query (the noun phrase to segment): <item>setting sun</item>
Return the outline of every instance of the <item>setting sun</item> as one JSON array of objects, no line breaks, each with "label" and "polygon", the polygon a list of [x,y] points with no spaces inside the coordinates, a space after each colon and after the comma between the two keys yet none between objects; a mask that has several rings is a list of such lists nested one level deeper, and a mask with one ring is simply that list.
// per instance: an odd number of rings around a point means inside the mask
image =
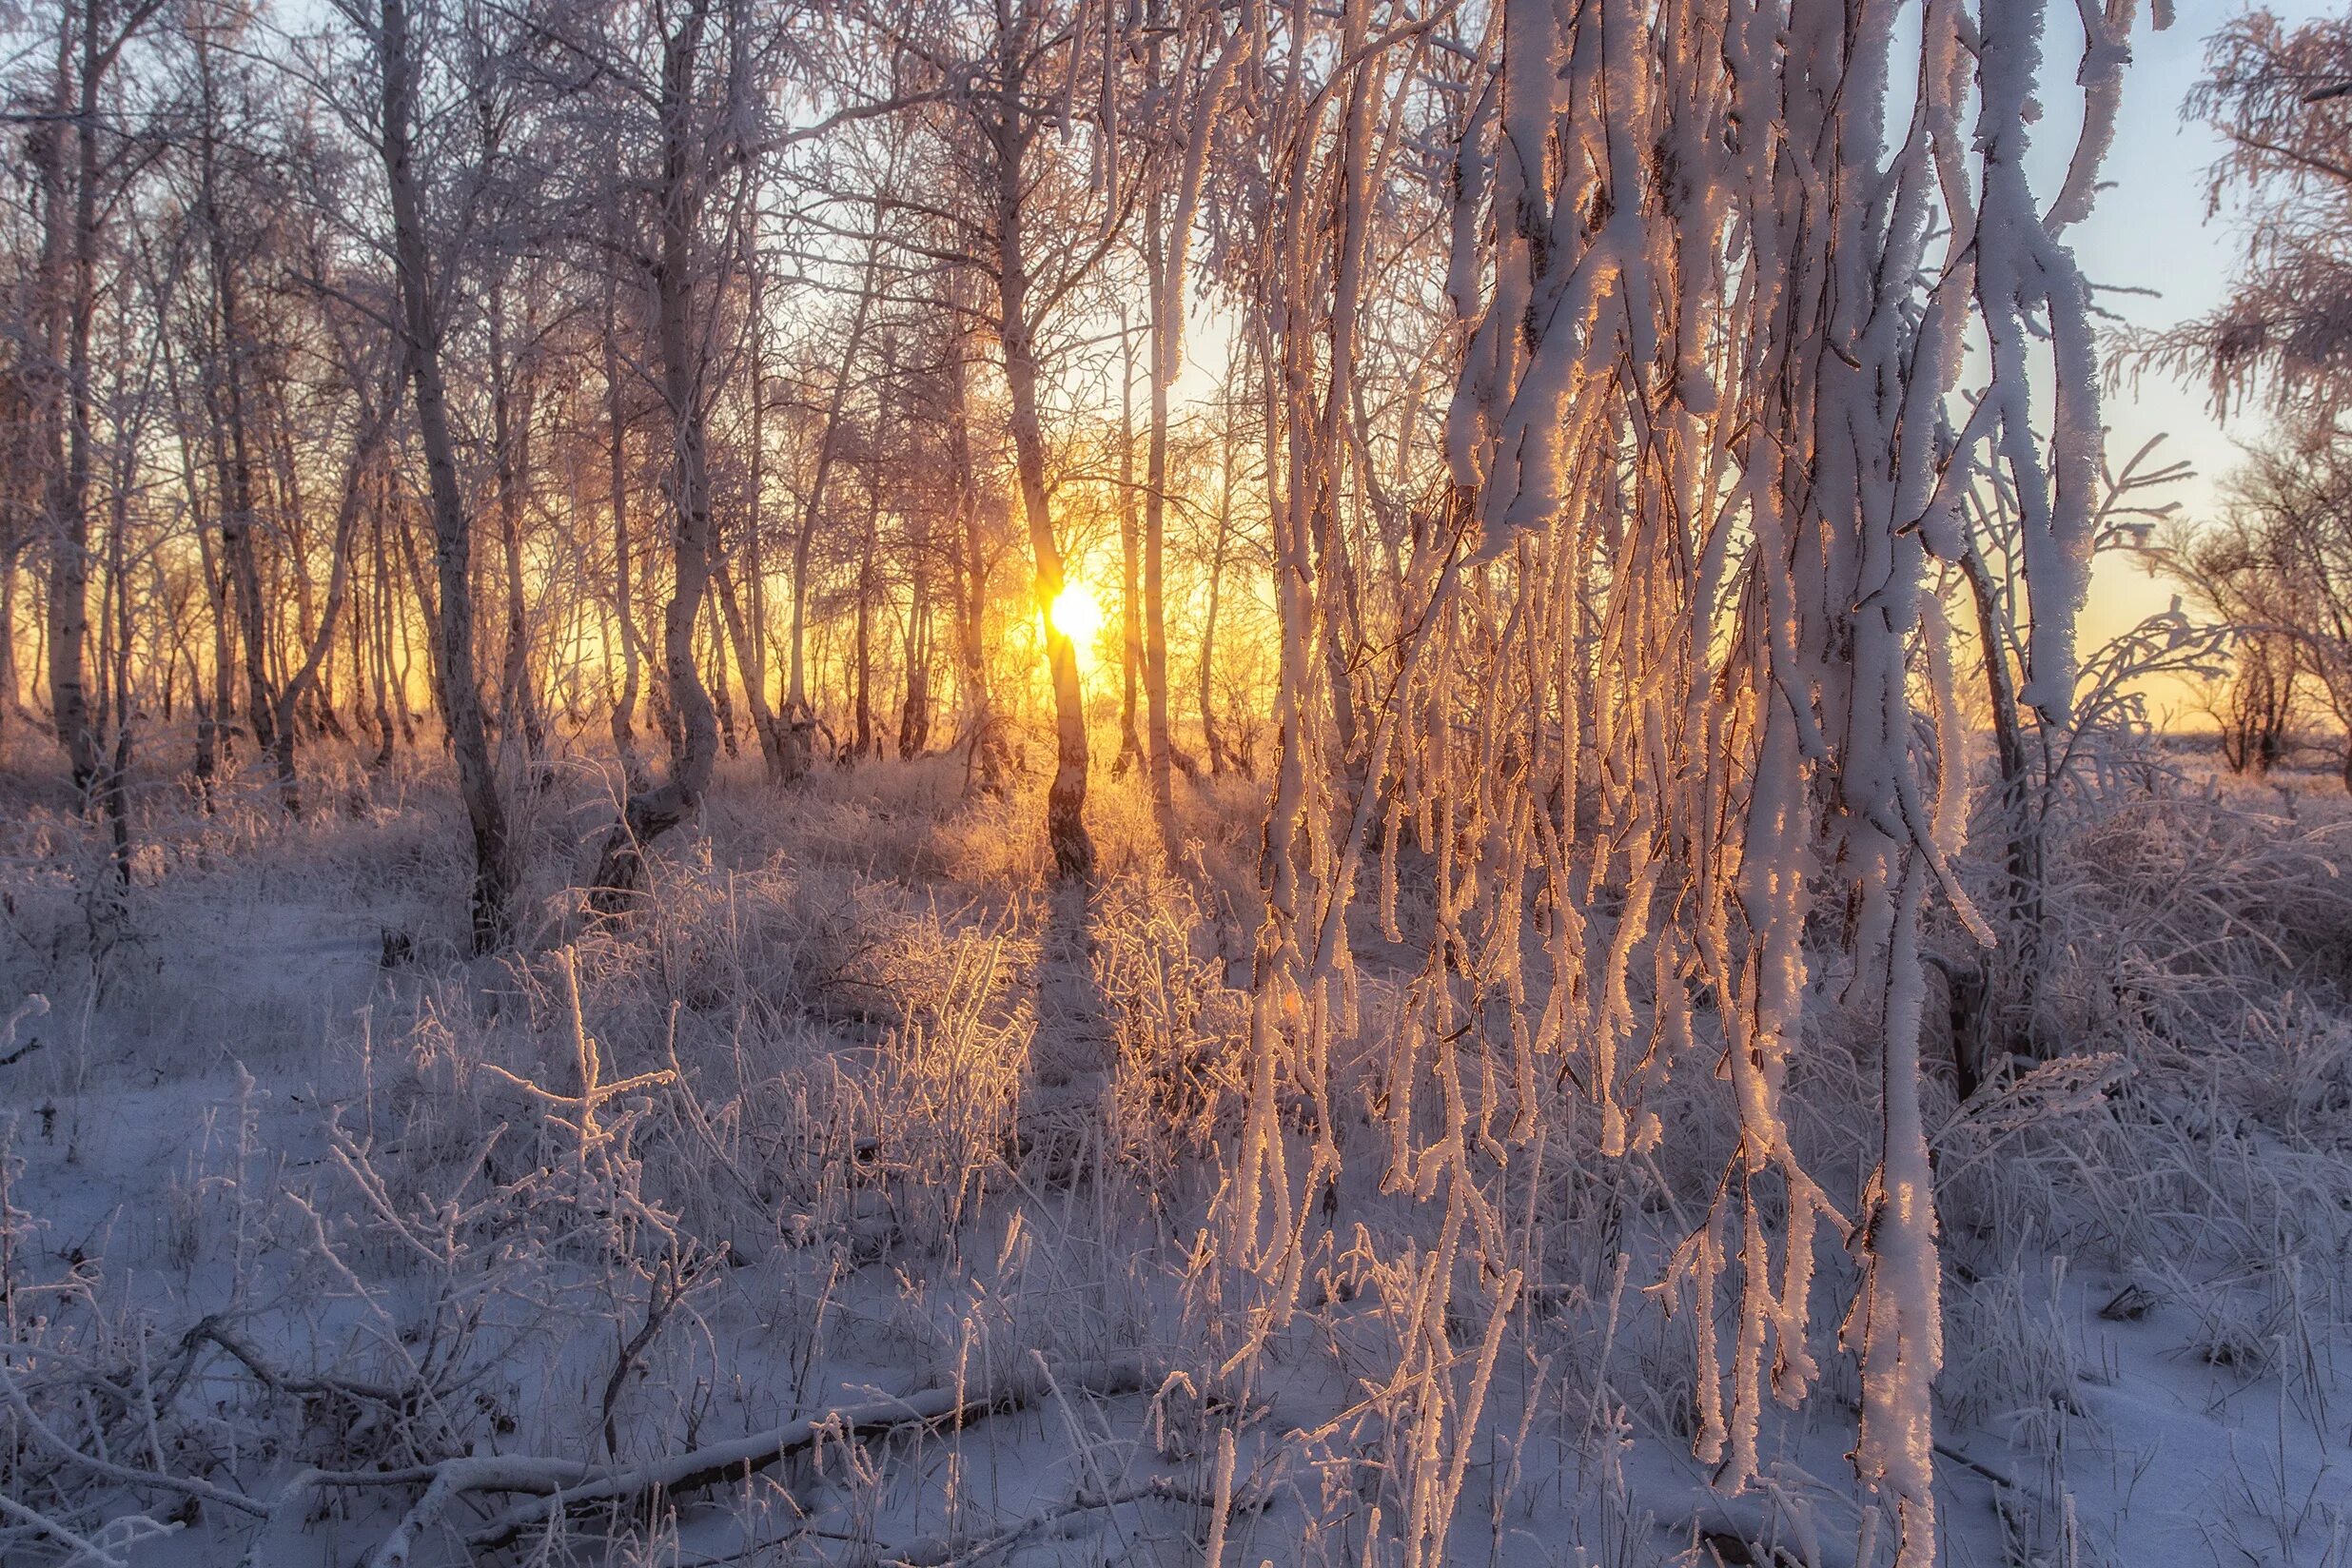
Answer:
[{"label": "setting sun", "polygon": [[1105,614],[1092,590],[1080,578],[1068,580],[1052,602],[1048,615],[1051,627],[1073,643],[1082,659],[1090,657],[1093,645],[1105,623]]}]

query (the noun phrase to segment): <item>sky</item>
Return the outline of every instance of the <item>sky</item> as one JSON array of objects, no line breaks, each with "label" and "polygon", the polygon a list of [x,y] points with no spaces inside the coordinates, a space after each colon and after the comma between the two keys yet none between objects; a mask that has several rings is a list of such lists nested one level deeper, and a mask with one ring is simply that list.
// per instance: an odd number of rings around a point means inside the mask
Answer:
[{"label": "sky", "polygon": [[[2105,293],[2101,305],[2137,325],[2163,325],[2206,310],[2225,297],[2241,242],[2227,208],[2210,221],[2206,214],[2207,171],[2220,153],[2219,141],[2201,124],[2183,123],[2179,107],[2202,71],[2205,38],[2225,20],[2246,8],[2233,0],[2180,0],[2174,25],[2162,33],[2142,27],[2135,38],[2115,142],[2104,169],[2108,183],[2090,220],[2072,234],[2073,248],[2087,279],[2107,289],[2146,289],[2152,294]],[[2221,480],[2240,459],[2239,442],[2259,437],[2266,426],[2259,413],[2236,412],[2225,427],[2211,414],[2205,389],[2152,376],[2111,392],[2107,406],[2110,459],[2119,463],[2150,436],[2166,435],[2163,454],[2193,463],[2197,475],[2173,492],[2190,519],[2211,515]],[[2097,570],[2081,632],[2086,649],[2170,603],[2172,588],[2125,561],[2108,559]],[[2271,0],[2268,8],[2291,26],[2336,9],[2328,0]],[[2041,149],[2061,159],[2071,147],[2072,123],[2052,123],[2036,137]],[[2048,66],[2062,88],[2071,66],[2066,27],[2055,27]],[[2055,188],[2055,174],[2037,170],[2037,188]],[[2069,94],[2051,93],[2052,122]],[[2160,712],[2172,699],[2151,694]]]}]

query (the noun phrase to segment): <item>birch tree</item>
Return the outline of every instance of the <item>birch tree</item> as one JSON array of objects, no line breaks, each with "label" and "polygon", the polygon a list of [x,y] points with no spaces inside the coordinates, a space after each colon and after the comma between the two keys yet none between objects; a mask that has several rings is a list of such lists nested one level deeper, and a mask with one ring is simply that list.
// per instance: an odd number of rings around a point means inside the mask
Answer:
[{"label": "birch tree", "polygon": [[42,232],[32,289],[44,481],[43,509],[50,560],[47,611],[49,699],[57,736],[76,790],[88,793],[101,781],[101,737],[92,724],[87,663],[90,566],[92,470],[97,461],[91,343],[99,307],[101,249],[114,186],[131,152],[112,127],[111,86],[126,49],[158,13],[160,0],[120,5],[102,0],[81,0],[55,12],[49,92],[30,138]]},{"label": "birch tree", "polygon": [[[1045,613],[1065,588],[1068,569],[1052,507],[1040,382],[1049,368],[1055,317],[1095,275],[1119,234],[1127,194],[1106,188],[1099,204],[1052,135],[1102,34],[1098,12],[1048,0],[992,0],[992,7],[943,6],[912,44],[943,85],[945,103],[937,114],[943,164],[955,172],[957,206],[900,202],[952,234],[959,263],[989,282],[993,297],[986,310],[1003,369],[1017,487],[1034,565],[1034,585],[1055,708],[1056,765],[1048,794],[1047,833],[1058,875],[1080,880],[1094,872],[1094,847],[1085,822],[1089,743],[1075,647]],[[1049,229],[1080,237],[1075,245],[1045,239]]]},{"label": "birch tree", "polygon": [[426,469],[426,501],[433,533],[434,672],[436,688],[472,833],[475,865],[469,913],[474,951],[490,951],[510,937],[517,872],[505,805],[499,788],[477,676],[473,601],[473,524],[461,485],[458,445],[452,427],[445,355],[450,330],[452,275],[465,234],[437,228],[432,213],[454,205],[462,224],[463,204],[428,204],[426,166],[465,167],[441,145],[419,146],[432,50],[407,0],[383,0],[372,9],[340,0],[342,13],[363,40],[362,70],[377,89],[374,104],[351,109],[346,117],[371,141],[384,174],[399,310],[397,327]]},{"label": "birch tree", "polygon": [[604,86],[604,93],[574,112],[620,120],[630,192],[644,213],[631,245],[650,299],[645,355],[668,439],[667,491],[672,583],[660,637],[664,683],[675,726],[665,775],[630,791],[594,872],[594,901],[615,911],[644,885],[644,849],[695,813],[710,782],[719,747],[718,713],[697,657],[714,564],[711,417],[722,386],[724,309],[750,208],[752,169],[768,135],[754,84],[774,71],[772,19],[735,0],[657,0],[604,10],[585,5],[562,12],[543,34]]}]

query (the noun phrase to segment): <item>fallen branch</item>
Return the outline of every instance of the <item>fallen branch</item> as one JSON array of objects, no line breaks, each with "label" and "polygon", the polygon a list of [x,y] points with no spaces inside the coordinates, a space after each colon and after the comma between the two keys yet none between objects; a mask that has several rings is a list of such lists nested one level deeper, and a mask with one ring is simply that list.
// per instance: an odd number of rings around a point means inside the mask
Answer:
[{"label": "fallen branch", "polygon": [[[468,1538],[477,1546],[500,1546],[561,1508],[619,1501],[691,1489],[734,1477],[755,1474],[810,1448],[827,1435],[847,1441],[911,1426],[962,1421],[1029,1405],[1050,1391],[1043,1369],[1013,1375],[993,1388],[959,1397],[952,1388],[936,1388],[838,1409],[731,1441],[708,1445],[518,1505]],[[1098,1396],[1132,1392],[1143,1385],[1141,1363],[1130,1360],[1082,1368],[1079,1384]]]},{"label": "fallen branch", "polygon": [[458,1496],[472,1492],[504,1492],[547,1489],[559,1496],[561,1479],[573,1469],[561,1461],[495,1456],[480,1456],[444,1461],[423,1494],[369,1558],[369,1568],[404,1568],[417,1536],[436,1522]]},{"label": "fallen branch", "polygon": [[198,1322],[185,1333],[180,1343],[184,1352],[206,1342],[226,1352],[268,1390],[279,1395],[308,1399],[331,1394],[358,1402],[373,1402],[400,1410],[418,1399],[419,1390],[402,1390],[344,1379],[304,1379],[289,1377],[269,1364],[252,1345],[226,1327],[220,1314],[211,1314]]},{"label": "fallen branch", "polygon": [[391,1534],[366,1558],[370,1568],[391,1568],[405,1561],[416,1536],[440,1517],[454,1498],[467,1491],[557,1492],[586,1478],[589,1467],[577,1461],[508,1456],[465,1456],[425,1465],[380,1471],[328,1471],[305,1467],[289,1478],[268,1508],[265,1520],[240,1559],[239,1568],[255,1568],[273,1558],[268,1548],[284,1520],[301,1519],[308,1510],[313,1493],[323,1489],[422,1486],[426,1489]]},{"label": "fallen branch", "polygon": [[[374,1568],[398,1568],[417,1535],[440,1518],[456,1498],[472,1493],[531,1494],[531,1500],[517,1504],[469,1534],[468,1542],[478,1549],[501,1547],[559,1513],[576,1508],[632,1501],[761,1472],[830,1437],[846,1441],[911,1427],[961,1422],[1029,1406],[1049,1394],[1050,1384],[1043,1369],[1014,1374],[990,1388],[960,1395],[952,1388],[936,1388],[834,1409],[739,1439],[696,1448],[622,1471],[600,1473],[574,1460],[496,1456],[466,1457],[394,1472],[304,1472],[293,1479],[268,1513],[287,1511],[314,1489],[422,1484],[426,1491],[369,1559]],[[1075,1385],[1099,1397],[1131,1393],[1145,1385],[1140,1359],[1128,1358],[1074,1368]]]},{"label": "fallen branch", "polygon": [[0,1366],[0,1394],[14,1410],[24,1431],[61,1460],[96,1476],[127,1486],[161,1489],[258,1517],[266,1517],[265,1506],[241,1494],[195,1479],[118,1463],[108,1459],[87,1453],[54,1432],[42,1421],[5,1366]]},{"label": "fallen branch", "polygon": [[1017,1524],[987,1537],[964,1537],[920,1540],[883,1560],[899,1568],[967,1568],[1009,1551],[1084,1513],[1119,1507],[1134,1501],[1162,1500],[1184,1503],[1205,1510],[1217,1507],[1217,1495],[1166,1478],[1154,1478],[1107,1492],[1083,1492],[1066,1502],[1039,1512]]}]

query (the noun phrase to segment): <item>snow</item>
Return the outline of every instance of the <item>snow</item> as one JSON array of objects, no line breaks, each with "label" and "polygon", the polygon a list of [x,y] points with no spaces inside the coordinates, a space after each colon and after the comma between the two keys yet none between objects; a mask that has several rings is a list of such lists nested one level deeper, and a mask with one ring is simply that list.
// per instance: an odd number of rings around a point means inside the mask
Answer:
[{"label": "snow", "polygon": [[[380,970],[376,925],[461,933],[464,912],[400,855],[456,802],[411,789],[354,818],[261,835],[186,828],[186,873],[141,891],[108,992],[80,990],[65,885],[17,872],[10,985],[49,987],[42,1046],[9,1071],[11,1385],[79,1437],[68,1367],[162,1385],[155,1433],[169,1473],[275,1509],[310,1470],[413,1464],[423,1425],[351,1396],[274,1394],[218,1343],[186,1338],[209,1319],[291,1384],[432,1382],[471,1475],[590,1494],[596,1476],[698,1459],[755,1470],[614,1518],[582,1507],[556,1538],[553,1558],[698,1563],[754,1547],[785,1561],[1313,1561],[1421,1520],[1424,1561],[1698,1563],[1732,1541],[1819,1565],[1856,1563],[1873,1514],[1842,1479],[1862,1383],[1906,1365],[1835,1351],[1835,1305],[1901,1312],[1938,1285],[1913,1277],[1884,1298],[1833,1246],[1787,1255],[1756,1321],[1730,1288],[1723,1237],[1668,1271],[1696,1185],[1733,1127],[1702,1080],[1648,1090],[1665,1134],[1626,1158],[1601,1154],[1606,1112],[1588,1107],[1521,1144],[1420,1142],[1428,1104],[1357,1122],[1390,1068],[1335,1033],[1336,1189],[1286,1217],[1303,1269],[1296,1311],[1279,1323],[1219,1258],[1217,1127],[1249,1097],[1221,1030],[1246,1037],[1207,923],[1151,867],[1144,788],[1097,802],[1111,876],[1080,911],[969,839],[1014,828],[955,802],[951,769],[896,763],[777,806],[753,776],[725,775],[648,929],[474,965],[428,940],[415,965]],[[1943,1562],[2339,1563],[2352,1546],[2352,1478],[2343,1465],[2352,1017],[2272,964],[2182,1004],[2206,1042],[2187,1054],[2108,1000],[2110,1054],[2025,1069],[1961,1118],[1930,1072],[1922,1134],[1938,1166],[1891,1165],[1890,1202],[1935,1182],[1947,1231],[1939,1320],[1944,1343],[1930,1474]],[[330,1484],[268,1519],[84,1474],[76,1483],[169,1530],[123,1549],[134,1563],[347,1564],[415,1509],[412,1563],[463,1561],[460,1535],[539,1530],[532,1497]],[[1874,1101],[1876,1024],[1809,981],[1782,1114],[1810,1170],[1867,1174],[1875,1146],[1837,1106]],[[2289,825],[2255,796],[2222,796],[2205,818],[2117,815],[2158,856],[2337,853],[2332,803]],[[2132,884],[2108,844],[2089,883],[2060,878],[2086,925],[2062,991],[2133,951]],[[1359,934],[1367,1044],[1414,994],[1410,944]],[[598,1434],[615,1357],[642,1325],[665,1259],[685,1260],[679,1304],[619,1382],[614,1460]],[[1774,1374],[1744,1432],[1690,1369],[1693,1336],[1742,1385]],[[1518,1091],[1484,1052],[1457,1049],[1437,1080],[1499,1109]],[[1432,913],[1424,859],[1395,855],[1403,934]],[[853,1407],[896,1433],[853,1443],[795,1423]],[[1475,1256],[1508,1261],[1429,1315],[1437,1280]],[[1288,1112],[1267,1128],[1268,1157],[1318,1168]],[[591,1041],[596,1137],[578,1136],[579,1039]],[[1725,1486],[1708,1427],[1743,1443],[1744,1490]],[[1246,863],[1249,840],[1196,814],[1189,831]],[[1009,1408],[907,1426],[982,1389]],[[582,1033],[566,1023],[564,964],[579,972]],[[825,846],[853,842],[858,869],[829,872]],[[1876,1270],[1936,1265],[1882,1245]],[[1059,1088],[1021,1081],[1050,1049]]]}]

